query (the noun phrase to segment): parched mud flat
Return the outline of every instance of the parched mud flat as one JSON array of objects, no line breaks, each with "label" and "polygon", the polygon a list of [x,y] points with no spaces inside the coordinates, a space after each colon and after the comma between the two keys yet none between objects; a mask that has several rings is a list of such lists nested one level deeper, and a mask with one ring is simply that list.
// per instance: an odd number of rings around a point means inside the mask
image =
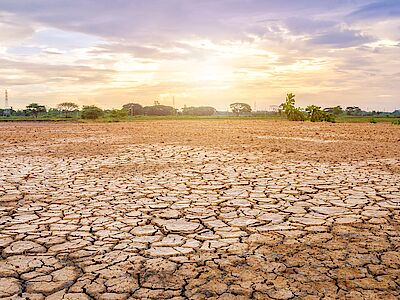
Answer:
[{"label": "parched mud flat", "polygon": [[398,148],[400,137],[398,127],[387,125],[323,125],[241,121],[233,122],[218,121],[192,122],[155,122],[101,125],[54,124],[1,124],[0,193],[0,298],[9,299],[322,299],[400,299],[400,181]]}]

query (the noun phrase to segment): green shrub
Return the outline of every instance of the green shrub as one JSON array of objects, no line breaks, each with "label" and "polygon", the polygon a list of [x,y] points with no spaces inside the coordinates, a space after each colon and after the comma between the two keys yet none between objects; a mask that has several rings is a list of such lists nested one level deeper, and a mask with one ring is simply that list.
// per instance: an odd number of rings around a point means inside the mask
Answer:
[{"label": "green shrub", "polygon": [[336,123],[336,119],[335,114],[326,112],[324,112],[324,114],[323,121],[332,123]]},{"label": "green shrub", "polygon": [[306,111],[308,115],[309,120],[312,122],[330,122],[334,123],[335,121],[335,115],[332,113],[321,110],[321,107],[313,105],[311,105],[306,108]]},{"label": "green shrub", "polygon": [[394,121],[391,123],[395,125],[400,125],[400,119],[398,119]]},{"label": "green shrub", "polygon": [[104,113],[103,110],[95,106],[83,106],[81,114],[81,118],[84,119],[97,119],[101,117]]},{"label": "green shrub", "polygon": [[110,117],[117,120],[125,118],[128,116],[128,111],[124,109],[118,110],[117,109],[113,109],[109,114]]},{"label": "green shrub", "polygon": [[287,116],[289,121],[305,121],[307,118],[306,114],[299,108],[294,108],[294,109],[290,111],[290,112]]},{"label": "green shrub", "polygon": [[374,118],[373,117],[370,121],[370,123],[374,123],[373,124],[377,123],[377,120]]}]

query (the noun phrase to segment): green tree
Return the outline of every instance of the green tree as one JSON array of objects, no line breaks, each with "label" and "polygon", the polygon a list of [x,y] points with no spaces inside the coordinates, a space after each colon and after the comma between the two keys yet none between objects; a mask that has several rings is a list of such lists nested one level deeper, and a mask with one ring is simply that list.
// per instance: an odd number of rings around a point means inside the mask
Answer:
[{"label": "green tree", "polygon": [[76,111],[79,107],[78,105],[72,102],[63,102],[57,105],[57,107],[58,109],[64,113],[65,113],[65,117],[68,118],[68,114],[71,112],[72,112]]},{"label": "green tree", "polygon": [[123,105],[123,109],[127,111],[130,116],[143,115],[143,106],[137,103],[130,103]]},{"label": "green tree", "polygon": [[161,105],[156,105],[152,106],[147,106],[143,108],[144,113],[145,115],[156,116],[160,116],[175,115],[177,111],[173,107],[169,106]]},{"label": "green tree", "polygon": [[46,111],[46,110],[45,106],[41,105],[40,105],[37,103],[32,103],[26,106],[26,108],[27,112],[32,115],[36,118],[37,118],[40,113],[45,113]]},{"label": "green tree", "polygon": [[286,115],[290,114],[291,111],[295,109],[295,95],[291,93],[287,94],[285,102],[280,105],[280,107],[284,112]]},{"label": "green tree", "polygon": [[104,114],[103,110],[97,107],[92,105],[93,106],[83,106],[81,113],[81,117],[84,119],[96,119],[100,118]]},{"label": "green tree", "polygon": [[288,120],[293,121],[303,121],[307,118],[305,114],[300,108],[296,108],[295,105],[295,95],[292,93],[288,93],[285,102],[280,105],[280,109],[283,110],[283,111],[288,119]]},{"label": "green tree", "polygon": [[252,110],[250,105],[245,103],[237,103],[239,102],[230,104],[230,108],[232,111],[236,116],[240,116],[240,114],[246,113],[250,113]]},{"label": "green tree", "polygon": [[360,108],[356,106],[351,106],[353,107],[347,107],[345,111],[346,111],[346,114],[352,116],[359,116],[363,114],[363,112]]},{"label": "green tree", "polygon": [[344,113],[344,112],[341,106],[337,106],[333,107],[325,108],[324,111],[328,113],[332,113],[333,115],[338,116]]},{"label": "green tree", "polygon": [[185,106],[182,110],[182,115],[201,116],[210,116],[215,114],[216,113],[216,109],[212,107],[207,106],[199,107],[187,107]]}]

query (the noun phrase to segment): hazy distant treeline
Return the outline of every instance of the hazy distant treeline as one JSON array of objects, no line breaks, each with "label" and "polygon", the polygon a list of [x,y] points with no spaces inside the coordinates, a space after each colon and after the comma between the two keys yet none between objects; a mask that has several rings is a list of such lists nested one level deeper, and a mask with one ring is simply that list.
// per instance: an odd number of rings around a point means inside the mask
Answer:
[{"label": "hazy distant treeline", "polygon": [[208,106],[192,107],[185,106],[179,110],[171,106],[163,105],[156,102],[151,106],[143,106],[138,103],[130,103],[126,104],[120,109],[102,109],[96,106],[83,106],[80,108],[75,102],[65,102],[58,104],[56,108],[47,108],[43,105],[36,103],[28,104],[25,109],[15,110],[11,108],[9,109],[0,109],[0,116],[17,117],[32,117],[36,118],[41,117],[59,117],[72,118],[95,119],[102,117],[121,118],[129,116],[166,116],[181,115],[204,116],[211,116],[217,114],[217,110],[213,107]]},{"label": "hazy distant treeline", "polygon": [[144,106],[138,103],[128,103],[123,105],[121,109],[103,109],[96,106],[85,106],[79,107],[75,102],[64,102],[60,103],[54,108],[48,108],[38,103],[32,103],[28,105],[23,109],[16,110],[11,108],[7,109],[0,109],[0,116],[5,117],[29,117],[36,118],[40,117],[53,118],[73,118],[92,119],[105,118],[122,119],[131,116],[172,116],[176,115],[191,116],[235,115],[238,116],[244,115],[255,116],[266,114],[285,115],[288,120],[297,121],[303,121],[305,120],[334,122],[336,117],[341,115],[354,116],[389,116],[400,117],[400,109],[392,112],[365,111],[356,106],[350,106],[343,109],[341,106],[322,108],[313,104],[305,108],[295,108],[295,94],[288,94],[286,100],[274,111],[253,111],[249,104],[238,102],[230,104],[230,111],[218,112],[214,107],[208,106],[185,106],[181,109],[177,109],[171,106],[163,105],[156,101],[150,106]]}]

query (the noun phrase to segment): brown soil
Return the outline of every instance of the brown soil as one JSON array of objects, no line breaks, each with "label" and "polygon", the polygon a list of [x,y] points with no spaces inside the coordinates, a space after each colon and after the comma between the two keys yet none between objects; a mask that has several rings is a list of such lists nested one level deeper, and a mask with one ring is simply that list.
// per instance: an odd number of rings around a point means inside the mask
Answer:
[{"label": "brown soil", "polygon": [[0,299],[129,299],[385,299],[400,299],[400,126],[381,124],[324,124],[256,121],[167,121],[103,124],[43,123],[0,123]]},{"label": "brown soil", "polygon": [[343,123],[333,124],[302,122],[220,120],[208,120],[206,121],[159,121],[103,124],[45,123],[0,123],[0,149],[8,149],[16,147],[17,151],[29,151],[26,153],[61,157],[67,156],[106,155],[122,148],[127,145],[138,144],[156,144],[202,146],[244,152],[256,152],[263,155],[265,159],[289,159],[333,162],[372,159],[395,158],[400,157],[400,126],[388,124],[347,124]]}]

